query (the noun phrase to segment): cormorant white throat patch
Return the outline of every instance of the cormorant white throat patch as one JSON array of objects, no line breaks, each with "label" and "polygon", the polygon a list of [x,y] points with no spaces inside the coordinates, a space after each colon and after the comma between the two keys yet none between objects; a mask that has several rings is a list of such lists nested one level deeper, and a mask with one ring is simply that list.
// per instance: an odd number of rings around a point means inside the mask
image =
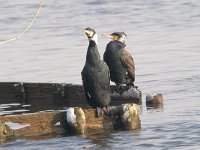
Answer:
[{"label": "cormorant white throat patch", "polygon": [[91,39],[92,40],[97,44],[97,38],[98,40],[97,36],[97,32],[96,35],[95,33]]},{"label": "cormorant white throat patch", "polygon": [[118,40],[123,43],[126,44],[127,38],[125,35],[122,35]]}]

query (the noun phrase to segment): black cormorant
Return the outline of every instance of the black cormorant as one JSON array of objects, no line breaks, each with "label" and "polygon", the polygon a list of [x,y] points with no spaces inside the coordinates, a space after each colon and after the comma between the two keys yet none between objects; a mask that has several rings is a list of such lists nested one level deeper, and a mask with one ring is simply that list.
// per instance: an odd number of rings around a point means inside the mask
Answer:
[{"label": "black cormorant", "polygon": [[95,30],[89,27],[85,29],[84,30],[89,40],[89,45],[87,51],[86,60],[85,65],[81,73],[82,75],[83,86],[85,91],[85,94],[88,104],[94,108],[98,108],[96,107],[102,108],[106,108],[109,104],[111,102],[110,91],[110,74],[109,69],[107,65],[104,61],[100,59],[100,55],[98,51],[97,44],[97,35]]},{"label": "black cormorant", "polygon": [[129,52],[125,50],[126,43],[127,37],[125,33],[123,32],[115,32],[113,33],[105,36],[112,39],[112,41],[111,41],[107,44],[105,53],[104,54],[104,60],[107,64],[110,70],[110,75],[111,81],[115,82],[116,86],[116,89],[119,93],[120,86],[124,84],[134,86],[135,76],[135,66],[133,58]]}]

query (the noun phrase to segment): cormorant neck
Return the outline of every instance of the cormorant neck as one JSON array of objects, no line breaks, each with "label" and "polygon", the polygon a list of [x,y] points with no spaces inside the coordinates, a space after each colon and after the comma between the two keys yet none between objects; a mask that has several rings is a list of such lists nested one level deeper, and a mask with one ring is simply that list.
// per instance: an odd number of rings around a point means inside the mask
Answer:
[{"label": "cormorant neck", "polygon": [[125,46],[126,46],[126,41],[125,41],[122,39],[118,39],[117,41],[121,43]]},{"label": "cormorant neck", "polygon": [[113,40],[115,41],[110,41],[107,45],[106,47],[106,51],[110,51],[115,54],[117,55],[117,54],[122,52],[124,50],[125,46],[123,43],[117,40]]},{"label": "cormorant neck", "polygon": [[114,43],[116,43],[116,47],[117,45],[121,47],[125,47],[126,45],[126,44],[118,40],[115,40]]},{"label": "cormorant neck", "polygon": [[98,45],[97,34],[97,33],[91,38],[89,38],[89,42],[91,40],[95,42],[96,44],[97,45]]},{"label": "cormorant neck", "polygon": [[86,57],[86,62],[90,64],[91,65],[98,65],[100,60],[100,54],[99,54],[96,42],[92,40],[89,40],[89,44]]}]

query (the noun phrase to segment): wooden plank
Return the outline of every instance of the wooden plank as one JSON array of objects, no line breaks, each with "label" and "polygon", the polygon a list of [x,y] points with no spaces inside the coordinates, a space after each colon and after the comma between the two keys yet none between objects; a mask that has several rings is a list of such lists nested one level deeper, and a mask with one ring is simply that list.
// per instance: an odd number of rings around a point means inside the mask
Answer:
[{"label": "wooden plank", "polygon": [[[0,117],[0,139],[1,141],[6,140],[13,140],[13,139],[26,137],[33,136],[39,136],[49,134],[56,132],[60,131],[59,130],[56,126],[54,128],[54,124],[58,121],[62,120],[62,116],[63,116],[61,112],[56,111],[54,112],[49,112],[37,113],[21,115],[7,116]],[[14,129],[8,125],[4,124],[6,123],[17,123],[22,125],[27,124],[27,126],[22,128],[16,129]]]},{"label": "wooden plank", "polygon": [[[46,110],[55,110],[62,109],[65,107],[89,107],[87,103],[85,98],[83,86],[81,85],[75,84],[53,83],[30,83],[4,82],[0,82],[0,104],[16,103],[25,104],[29,104],[31,105],[30,110],[30,112],[34,112]],[[140,104],[142,99],[141,91],[137,90],[136,89],[137,92],[130,97],[123,96],[123,94],[118,96],[116,96],[116,94],[112,94],[111,99],[111,106],[115,105],[119,105],[125,103],[135,103]],[[115,86],[111,86],[111,89],[112,93],[114,92]],[[127,88],[128,87],[126,87],[122,90],[126,92]]]},{"label": "wooden plank", "polygon": [[49,83],[44,83],[46,84],[40,83],[25,83],[24,86],[26,89],[26,103],[30,104],[31,105],[30,110],[30,112],[35,112],[43,110],[49,110],[56,109],[53,102],[54,102],[54,98],[53,94],[54,90],[54,85]]},{"label": "wooden plank", "polygon": [[[96,109],[76,107],[70,108],[64,111],[42,112],[38,113],[34,113],[22,115],[4,116],[0,117],[0,140],[3,141],[29,137],[32,136],[40,136],[50,134],[61,134],[65,133],[70,134],[83,134],[87,136],[88,134],[106,130],[120,129],[123,130],[135,130],[141,128],[141,124],[139,114],[138,106],[135,104],[122,104],[124,105],[114,106],[110,107],[109,111],[98,118],[96,114]],[[12,123],[16,123],[22,126],[17,128],[12,126]]]},{"label": "wooden plank", "polygon": [[19,98],[17,94],[17,91],[15,87],[13,86],[17,83],[13,82],[8,82],[10,83],[5,82],[1,82],[0,85],[0,102],[1,104],[8,103],[13,103],[20,102],[20,103],[22,102]]}]

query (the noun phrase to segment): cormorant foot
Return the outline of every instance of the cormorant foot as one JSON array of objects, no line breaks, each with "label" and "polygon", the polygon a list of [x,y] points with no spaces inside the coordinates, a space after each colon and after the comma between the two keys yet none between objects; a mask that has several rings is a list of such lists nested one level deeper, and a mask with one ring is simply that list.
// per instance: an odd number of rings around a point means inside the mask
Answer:
[{"label": "cormorant foot", "polygon": [[134,84],[130,84],[126,86],[128,86],[128,89],[135,88],[135,85]]},{"label": "cormorant foot", "polygon": [[122,93],[122,88],[121,90],[122,85],[121,84],[117,84],[119,85],[116,85],[115,91],[120,94]]},{"label": "cormorant foot", "polygon": [[107,116],[111,115],[110,114],[109,111],[110,113],[110,107],[108,106],[102,108],[103,113]]},{"label": "cormorant foot", "polygon": [[137,89],[138,87],[139,86],[135,86],[134,83],[130,83],[132,84],[127,84],[128,88],[128,89],[133,88]]},{"label": "cormorant foot", "polygon": [[117,92],[119,92],[119,87],[117,85],[115,88],[115,92],[119,93]]},{"label": "cormorant foot", "polygon": [[96,110],[96,114],[98,118],[102,116],[103,116],[103,112],[101,108],[97,107]]},{"label": "cormorant foot", "polygon": [[97,117],[102,117],[102,116],[106,117],[104,116],[109,116],[110,109],[109,106],[104,107],[100,108],[98,106],[96,109]]}]

